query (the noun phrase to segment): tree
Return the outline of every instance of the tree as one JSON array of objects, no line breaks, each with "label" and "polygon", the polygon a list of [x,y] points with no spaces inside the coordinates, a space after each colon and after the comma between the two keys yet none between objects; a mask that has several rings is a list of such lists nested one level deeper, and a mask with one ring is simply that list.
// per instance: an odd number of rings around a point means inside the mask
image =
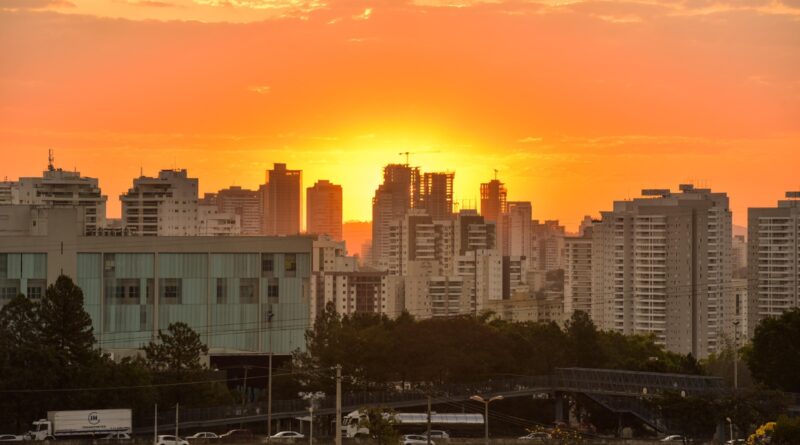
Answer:
[{"label": "tree", "polygon": [[719,408],[712,397],[706,396],[684,395],[673,391],[669,391],[655,397],[653,401],[670,428],[680,432],[684,437],[695,438],[704,438],[711,437],[720,415]]},{"label": "tree", "polygon": [[48,287],[44,297],[41,302],[38,312],[41,323],[41,340],[43,344],[53,348],[57,353],[62,365],[74,364],[72,365],[86,364],[99,357],[99,353],[94,349],[95,339],[90,315],[85,311],[84,306],[83,292],[69,277],[62,275],[57,278],[56,282]]},{"label": "tree", "polygon": [[166,334],[159,329],[158,336],[158,341],[152,341],[143,348],[147,362],[150,368],[157,371],[170,371],[180,374],[185,371],[194,371],[203,369],[201,362],[201,357],[208,353],[208,348],[202,341],[199,335],[185,323],[177,322],[169,325]]},{"label": "tree", "polygon": [[800,444],[800,418],[796,417],[790,417],[783,415],[778,418],[773,431],[770,444],[777,445],[795,445]]},{"label": "tree", "polygon": [[602,348],[600,346],[599,335],[595,325],[590,318],[588,314],[582,311],[575,311],[570,319],[566,324],[566,335],[570,350],[573,356],[573,360],[576,366],[588,368],[596,368],[601,366],[605,360]]},{"label": "tree", "polygon": [[800,349],[796,340],[800,337],[800,308],[794,308],[783,313],[780,317],[764,319],[756,328],[752,341],[752,346],[744,349],[745,359],[752,375],[755,380],[771,388],[791,392],[800,392]]},{"label": "tree", "polygon": [[373,407],[369,408],[361,408],[364,415],[359,422],[359,428],[365,428],[369,429],[369,436],[379,445],[393,445],[398,443],[399,435],[395,427],[396,423],[395,416],[395,412],[390,409],[379,407]]}]

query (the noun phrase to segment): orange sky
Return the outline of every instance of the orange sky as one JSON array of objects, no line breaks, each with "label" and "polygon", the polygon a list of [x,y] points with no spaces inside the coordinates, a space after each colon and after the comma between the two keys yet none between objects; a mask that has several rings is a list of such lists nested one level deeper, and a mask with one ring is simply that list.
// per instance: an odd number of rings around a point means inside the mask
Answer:
[{"label": "orange sky", "polygon": [[203,192],[234,184],[253,188],[264,180],[264,170],[279,161],[304,170],[305,186],[320,178],[344,185],[346,219],[369,219],[371,196],[380,179],[382,164],[404,161],[400,151],[418,151],[411,161],[425,170],[456,170],[456,199],[476,200],[479,183],[491,178],[495,167],[508,186],[511,200],[532,200],[535,219],[559,218],[573,229],[584,215],[610,208],[612,200],[635,197],[641,188],[670,188],[687,181],[730,193],[736,224],[745,224],[748,206],[772,205],[789,189],[800,189],[800,0],[479,1],[475,0],[365,1],[301,0],[0,0],[0,179],[39,174],[46,164],[47,148],[55,148],[58,165],[100,178],[112,217],[120,212],[117,198],[141,170],[152,176],[161,168],[182,167],[198,178]]}]

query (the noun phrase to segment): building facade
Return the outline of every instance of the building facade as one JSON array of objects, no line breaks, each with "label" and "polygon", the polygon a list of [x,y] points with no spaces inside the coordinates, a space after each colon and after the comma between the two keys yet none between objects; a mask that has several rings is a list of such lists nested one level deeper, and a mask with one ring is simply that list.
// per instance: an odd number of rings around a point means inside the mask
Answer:
[{"label": "building facade", "polygon": [[627,334],[653,334],[658,342],[674,352],[691,353],[700,359],[717,350],[718,339],[723,330],[720,307],[730,290],[732,224],[727,195],[685,184],[677,194],[667,190],[645,190],[641,199],[614,202],[614,211],[602,212],[602,221],[593,225],[592,276],[593,315],[598,315],[595,321],[603,328]]},{"label": "building facade", "polygon": [[786,199],[779,201],[776,207],[766,208],[748,208],[748,295],[749,299],[748,310],[748,331],[751,336],[760,320],[770,317],[778,317],[786,310],[800,306],[800,191],[786,192]]},{"label": "building facade", "polygon": [[211,355],[269,353],[288,355],[295,349],[304,347],[304,332],[309,326],[309,281],[311,274],[312,239],[305,237],[272,238],[268,237],[191,237],[85,236],[81,231],[82,217],[76,209],[40,209],[24,206],[4,206],[0,210],[0,244],[0,294],[3,303],[18,292],[37,299],[60,274],[70,276],[83,291],[85,308],[90,315],[99,347],[120,357],[133,354],[174,322],[185,322],[197,332],[208,346]]},{"label": "building facade", "polygon": [[591,316],[593,311],[592,302],[592,248],[593,244],[591,227],[586,227],[581,236],[565,237],[564,299],[564,314],[569,317],[576,311],[582,311]]},{"label": "building facade", "polygon": [[307,188],[306,195],[306,229],[307,233],[312,234],[327,235],[336,240],[341,240],[343,224],[342,215],[342,186],[333,184],[326,180],[316,181],[315,186]]},{"label": "building facade", "polygon": [[286,164],[276,163],[273,168],[267,172],[267,183],[264,191],[267,195],[264,199],[266,210],[263,215],[264,229],[263,234],[270,236],[298,235],[301,231],[302,170],[288,170]]}]

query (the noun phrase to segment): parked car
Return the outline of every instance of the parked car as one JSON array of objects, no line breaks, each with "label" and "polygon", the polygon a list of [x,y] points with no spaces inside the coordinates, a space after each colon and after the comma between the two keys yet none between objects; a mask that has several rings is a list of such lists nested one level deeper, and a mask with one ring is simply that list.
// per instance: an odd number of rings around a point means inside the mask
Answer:
[{"label": "parked car", "polygon": [[[450,439],[449,433],[447,431],[441,430],[431,430],[430,433],[430,437],[433,439],[447,440]],[[425,431],[418,434],[421,435],[427,438],[427,431]]]},{"label": "parked car", "polygon": [[186,438],[187,441],[198,440],[198,439],[203,440],[209,440],[218,439],[219,437],[216,433],[210,432],[199,432],[187,437]]},{"label": "parked car", "polygon": [[109,441],[122,441],[131,440],[131,438],[130,434],[123,432],[118,432],[116,433],[112,433],[105,436],[100,439],[100,440]]},{"label": "parked car", "polygon": [[251,431],[244,429],[235,429],[227,432],[219,436],[219,440],[227,442],[248,441],[253,439],[253,434]]},{"label": "parked car", "polygon": [[299,432],[291,431],[281,431],[269,437],[272,439],[303,439],[305,436]]},{"label": "parked car", "polygon": [[156,445],[189,445],[185,439],[172,435],[158,435]]},{"label": "parked car", "polygon": [[732,439],[725,442],[726,445],[746,445],[747,443],[748,442],[744,439]]},{"label": "parked car", "polygon": [[524,436],[519,437],[518,439],[523,440],[537,441],[541,442],[552,438],[551,434],[544,432],[532,432]]},{"label": "parked car", "polygon": [[2,442],[23,441],[24,437],[19,435],[3,434],[1,435],[0,436],[0,442]]},{"label": "parked car", "polygon": [[[406,435],[402,436],[401,441],[402,445],[427,445],[428,441],[426,435],[409,434],[411,435]],[[435,445],[432,439],[431,441],[431,445]]]},{"label": "parked car", "polygon": [[660,442],[673,442],[688,443],[688,442],[683,436],[679,435],[670,435],[661,439]]}]

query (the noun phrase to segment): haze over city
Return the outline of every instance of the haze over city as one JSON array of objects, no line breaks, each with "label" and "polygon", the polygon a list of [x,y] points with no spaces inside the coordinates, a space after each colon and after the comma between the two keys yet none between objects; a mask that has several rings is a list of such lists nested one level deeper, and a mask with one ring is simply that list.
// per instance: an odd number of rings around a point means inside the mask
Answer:
[{"label": "haze over city", "polygon": [[72,445],[277,445],[283,443],[316,445],[799,445],[800,433],[800,0],[0,0],[0,441]]},{"label": "haze over city", "polygon": [[[666,187],[686,181],[728,191],[736,224],[745,225],[746,207],[768,205],[785,190],[797,188],[800,157],[800,37],[796,31],[800,8],[791,1],[672,2],[428,1],[382,3],[260,0],[229,2],[196,1],[114,2],[36,0],[3,2],[0,16],[0,149],[6,156],[0,166],[0,178],[36,175],[44,168],[47,149],[55,148],[60,166],[99,178],[110,197],[124,193],[141,170],[152,176],[161,168],[186,168],[201,181],[201,191],[214,191],[233,184],[252,188],[264,181],[264,171],[276,161],[304,170],[305,183],[327,178],[345,187],[344,219],[369,220],[371,193],[380,181],[380,166],[405,160],[398,152],[422,152],[410,162],[429,171],[456,171],[455,200],[476,200],[479,183],[491,178],[496,168],[515,199],[533,201],[536,218],[561,220],[572,230],[584,214],[594,214],[614,199],[635,197],[642,187]],[[119,216],[119,205],[111,199],[108,214]]]}]

